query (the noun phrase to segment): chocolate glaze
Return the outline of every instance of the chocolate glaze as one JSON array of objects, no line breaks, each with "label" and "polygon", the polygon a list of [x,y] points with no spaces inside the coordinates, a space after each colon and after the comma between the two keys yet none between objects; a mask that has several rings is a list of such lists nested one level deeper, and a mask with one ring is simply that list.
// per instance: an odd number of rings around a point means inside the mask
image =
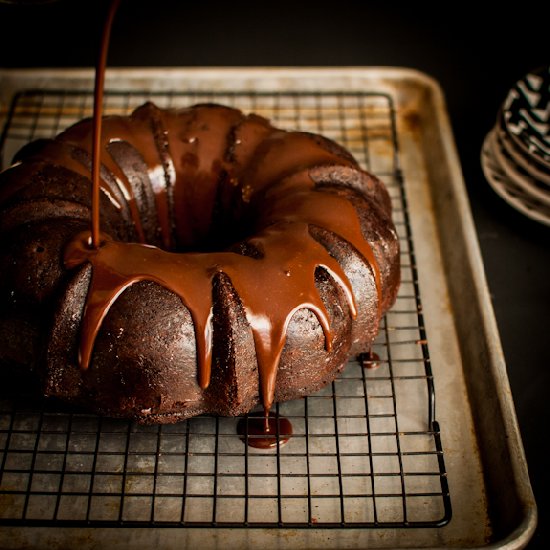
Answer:
[{"label": "chocolate glaze", "polygon": [[[53,139],[28,146],[17,156],[18,165],[2,174],[0,231],[2,235],[21,235],[35,251],[29,255],[24,248],[9,249],[7,265],[18,265],[18,273],[47,273],[47,285],[30,286],[15,273],[8,272],[6,288],[13,303],[28,295],[28,318],[33,324],[38,304],[46,320],[55,315],[47,353],[46,393],[95,406],[107,383],[113,398],[102,397],[97,409],[115,415],[131,415],[143,421],[170,422],[208,410],[203,400],[219,394],[219,387],[203,391],[213,381],[232,380],[230,413],[246,412],[256,403],[252,379],[259,378],[260,397],[267,415],[274,399],[278,368],[290,327],[300,318],[300,336],[292,332],[285,367],[280,376],[287,384],[277,388],[278,399],[294,398],[327,384],[342,367],[346,353],[359,351],[374,338],[381,313],[394,302],[399,280],[397,237],[390,218],[391,205],[388,194],[376,178],[362,171],[347,151],[319,135],[275,129],[265,118],[209,103],[184,109],[161,110],[148,102],[128,116],[100,116],[103,75],[96,80],[95,121],[83,120]],[[202,397],[180,377],[175,365],[180,359],[189,373],[189,357],[170,352],[165,366],[142,372],[146,342],[140,335],[141,323],[125,333],[140,349],[127,360],[114,362],[107,356],[94,371],[95,341],[110,312],[122,314],[116,304],[146,297],[168,303],[165,289],[185,306],[194,329],[198,381]],[[322,348],[323,333],[326,353],[314,373],[302,367],[304,357]],[[71,345],[78,330],[80,372],[72,367]],[[98,73],[104,73],[109,29],[104,32]],[[125,393],[134,364],[137,373],[131,392]],[[81,194],[92,179],[92,201]],[[41,246],[42,228],[54,228]],[[217,370],[212,373],[212,357],[217,348]],[[318,331],[318,347],[308,335]],[[157,355],[165,349],[164,344],[154,348]],[[117,0],[111,5],[110,26]],[[170,395],[175,379],[179,390]],[[218,364],[224,356],[232,365]],[[215,298],[222,293],[222,306]],[[246,369],[240,362],[246,355]]]},{"label": "chocolate glaze", "polygon": [[[102,118],[103,85],[110,31],[119,0],[113,0],[105,24],[96,74],[93,125],[80,124],[66,132],[62,140],[86,151],[92,138],[92,213],[91,232],[77,235],[65,251],[65,266],[70,269],[88,262],[94,267],[82,322],[79,362],[82,370],[89,369],[95,339],[110,308],[120,294],[131,285],[142,280],[154,281],[178,295],[191,314],[195,327],[200,387],[206,389],[210,381],[212,353],[212,283],[217,272],[227,274],[242,301],[253,333],[259,367],[261,394],[265,410],[269,411],[273,401],[278,362],[285,343],[286,330],[291,317],[298,309],[307,308],[315,313],[324,332],[327,352],[331,350],[332,336],[328,315],[315,286],[315,269],[325,268],[345,292],[352,316],[357,316],[351,285],[341,267],[309,233],[309,225],[321,227],[339,235],[357,248],[373,269],[380,299],[380,275],[372,250],[363,237],[355,210],[348,201],[316,189],[307,168],[326,164],[354,166],[354,160],[337,156],[307,134],[286,132],[272,128],[266,120],[256,116],[245,117],[240,111],[219,106],[163,112],[149,105],[145,108],[153,116],[112,117]],[[118,142],[128,143],[143,156],[154,191],[159,231],[165,246],[176,240],[178,247],[191,247],[204,240],[209,231],[216,202],[228,203],[241,218],[253,206],[256,221],[249,244],[262,252],[262,258],[253,258],[232,252],[175,253],[148,245],[132,183],[112,155],[108,155],[109,146]],[[100,189],[111,195],[109,183],[100,184],[100,159],[114,178],[126,200],[137,237],[137,243],[115,242],[108,236],[100,237]]]},{"label": "chocolate glaze", "polygon": [[[192,146],[198,150],[192,168],[185,162],[175,163],[174,196],[191,196],[194,212],[203,212],[207,220],[212,217],[216,198],[226,193],[233,205],[231,212],[237,213],[236,225],[254,219],[247,243],[262,253],[256,258],[229,251],[175,253],[142,243],[116,242],[105,236],[99,248],[92,248],[88,234],[79,234],[66,249],[65,264],[70,269],[88,261],[94,268],[83,319],[80,353],[81,369],[88,369],[96,335],[111,306],[124,289],[141,280],[153,280],[177,294],[191,313],[195,325],[200,385],[205,389],[210,381],[212,337],[210,322],[212,314],[212,280],[217,273],[226,273],[243,303],[254,337],[260,375],[261,394],[266,410],[272,405],[279,358],[285,343],[286,329],[291,317],[298,309],[307,308],[315,313],[325,333],[327,351],[331,346],[330,320],[315,286],[315,272],[318,267],[324,268],[344,290],[353,317],[356,311],[351,285],[338,262],[310,235],[309,226],[320,227],[338,235],[354,246],[371,265],[380,291],[379,272],[372,250],[363,237],[356,212],[350,202],[317,187],[309,174],[308,167],[325,163],[349,165],[348,161],[329,153],[312,141],[309,135],[272,130],[262,142],[263,154],[257,152],[253,162],[242,168],[239,162],[224,162],[227,130],[236,119],[241,127],[245,125],[244,116],[237,110],[214,106],[204,109],[209,115],[206,122],[200,116],[201,107],[166,113],[149,105],[145,108],[169,120],[177,119],[187,127],[199,124],[210,129],[208,137],[196,137]],[[124,140],[141,152],[152,173],[158,172],[160,164],[158,152],[141,117],[109,117],[104,120],[103,147],[108,148],[109,143]],[[197,228],[186,216],[186,224],[174,220],[177,243],[182,239],[187,247],[192,241],[191,235],[199,240],[206,238],[209,228],[200,216]],[[190,140],[181,131],[176,135],[173,126],[164,132],[171,155],[183,160]],[[88,141],[85,132],[86,124],[67,132],[62,139],[74,146],[85,149]],[[123,176],[119,166],[105,155],[106,170]],[[124,193],[130,203],[136,204],[131,185],[126,183]],[[136,226],[140,220],[134,207],[130,212]],[[171,220],[162,221],[157,209],[160,227],[169,227]],[[239,159],[239,147],[233,144],[233,155]],[[216,190],[217,185],[231,185],[230,189]],[[298,158],[293,152],[299,146],[303,150]],[[138,118],[135,131],[130,131],[134,118]],[[166,192],[156,202],[166,199]],[[227,176],[218,178],[222,170]]]},{"label": "chocolate glaze", "polygon": [[368,369],[377,369],[380,365],[380,356],[375,352],[371,348],[366,352],[362,353],[358,355],[358,360],[363,368]]},{"label": "chocolate glaze", "polygon": [[110,4],[108,12],[103,29],[98,61],[95,73],[94,100],[94,119],[93,136],[92,159],[92,212],[91,241],[94,248],[99,247],[100,231],[99,205],[100,189],[99,183],[100,173],[100,145],[102,124],[103,104],[104,82],[108,48],[112,24],[116,11],[121,0],[112,0]]},{"label": "chocolate glaze", "polygon": [[[340,236],[355,247],[368,262],[374,273],[381,307],[380,273],[372,249],[363,237],[357,214],[350,202],[316,188],[308,169],[324,165],[356,166],[352,158],[330,152],[327,141],[304,133],[276,130],[264,119],[253,115],[246,118],[239,110],[218,106],[207,106],[175,111],[160,111],[150,104],[130,117],[101,117],[104,78],[110,29],[119,1],[113,0],[105,25],[96,75],[93,125],[80,124],[65,133],[61,140],[79,149],[88,150],[92,139],[92,213],[91,232],[77,235],[65,251],[65,266],[70,269],[89,261],[93,270],[82,322],[79,362],[82,370],[89,368],[96,336],[111,306],[125,289],[140,280],[154,281],[175,293],[190,311],[195,327],[200,388],[206,389],[210,383],[212,352],[212,283],[216,273],[226,273],[240,297],[253,333],[259,368],[261,395],[265,410],[269,411],[274,399],[277,367],[285,342],[288,323],[298,309],[307,308],[315,313],[324,332],[326,349],[330,352],[332,341],[329,316],[315,287],[315,270],[323,267],[344,290],[353,318],[357,312],[351,285],[341,267],[309,233],[309,226],[321,227]],[[108,149],[117,142],[127,143],[143,156],[154,191],[158,227],[164,247],[175,242],[178,248],[195,247],[208,236],[216,206],[230,212],[230,220],[239,225],[244,218],[254,219],[248,243],[261,252],[261,258],[253,258],[228,251],[175,253],[148,245],[132,183]],[[107,181],[100,182],[100,158],[114,178],[126,201],[136,233],[137,243],[116,242],[108,236],[100,237],[99,191],[115,194]]]},{"label": "chocolate glaze", "polygon": [[291,423],[287,418],[271,414],[263,415],[249,415],[248,417],[240,419],[237,426],[237,432],[243,441],[250,446],[259,449],[271,449],[285,445],[290,439],[293,433],[293,428]]}]

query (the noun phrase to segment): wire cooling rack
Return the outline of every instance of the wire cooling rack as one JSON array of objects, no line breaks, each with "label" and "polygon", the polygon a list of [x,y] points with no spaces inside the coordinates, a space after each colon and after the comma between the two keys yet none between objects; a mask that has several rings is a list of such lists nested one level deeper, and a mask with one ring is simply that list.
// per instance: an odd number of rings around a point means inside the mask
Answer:
[{"label": "wire cooling rack", "polygon": [[[295,433],[287,445],[266,452],[245,445],[236,433],[237,418],[198,417],[173,425],[147,426],[71,411],[47,401],[3,395],[0,401],[0,524],[40,526],[293,527],[298,528],[439,527],[450,521],[451,507],[439,427],[435,414],[435,394],[417,276],[417,268],[397,144],[395,113],[391,97],[380,93],[266,93],[154,93],[131,91],[105,94],[106,113],[125,114],[149,99],[161,107],[179,107],[201,102],[224,103],[268,117],[279,127],[321,133],[345,145],[363,166],[383,179],[392,197],[395,223],[400,237],[402,282],[395,307],[383,317],[373,350],[380,358],[377,368],[366,368],[360,359],[351,360],[340,377],[325,389],[301,400],[277,404],[274,412],[291,420]],[[1,159],[5,167],[19,148],[33,139],[51,137],[69,125],[92,114],[92,92],[28,90],[14,97],[0,141]]]}]

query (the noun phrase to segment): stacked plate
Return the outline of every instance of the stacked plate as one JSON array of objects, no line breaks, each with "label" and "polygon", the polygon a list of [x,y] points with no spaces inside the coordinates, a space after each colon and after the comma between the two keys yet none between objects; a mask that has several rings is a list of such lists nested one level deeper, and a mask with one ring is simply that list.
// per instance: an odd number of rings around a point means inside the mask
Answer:
[{"label": "stacked plate", "polygon": [[534,220],[550,226],[550,66],[529,73],[511,88],[499,112],[495,126],[486,136],[482,151],[482,165],[485,176],[494,190],[512,206]]}]

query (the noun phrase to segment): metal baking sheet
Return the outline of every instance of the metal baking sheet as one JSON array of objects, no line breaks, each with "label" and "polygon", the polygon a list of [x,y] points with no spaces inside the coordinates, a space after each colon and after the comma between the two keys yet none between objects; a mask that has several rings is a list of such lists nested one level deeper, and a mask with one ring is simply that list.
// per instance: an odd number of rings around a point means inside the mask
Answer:
[{"label": "metal baking sheet", "polygon": [[[362,164],[385,180],[392,195],[401,242],[403,285],[396,305],[383,321],[375,349],[381,357],[379,369],[366,370],[352,360],[341,378],[317,396],[280,405],[278,412],[293,419],[298,435],[277,453],[249,451],[235,435],[233,419],[200,418],[170,427],[142,428],[127,423],[49,409],[42,404],[4,398],[0,408],[2,478],[0,482],[0,541],[6,549],[26,546],[61,547],[174,547],[196,544],[211,547],[351,548],[356,547],[523,547],[536,526],[536,510],[479,251],[442,94],[437,84],[422,74],[406,69],[256,69],[120,69],[107,72],[108,112],[125,112],[150,98],[161,106],[177,106],[213,100],[261,113],[285,127],[320,132],[346,144]],[[91,112],[92,73],[88,70],[10,70],[0,72],[0,121],[3,127],[16,100],[18,111],[1,156],[6,160],[30,138],[48,137]],[[434,411],[429,392],[433,383],[438,404]],[[37,104],[37,89],[44,92]]]}]

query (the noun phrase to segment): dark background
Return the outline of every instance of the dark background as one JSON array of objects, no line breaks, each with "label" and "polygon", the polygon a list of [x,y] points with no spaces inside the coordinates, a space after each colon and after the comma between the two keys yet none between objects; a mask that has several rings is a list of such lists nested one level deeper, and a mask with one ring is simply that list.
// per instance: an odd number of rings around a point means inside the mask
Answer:
[{"label": "dark background", "polygon": [[[500,332],[535,495],[539,506],[539,528],[528,548],[545,548],[550,540],[548,498],[544,493],[550,489],[547,461],[543,448],[547,435],[550,352],[550,228],[527,219],[510,207],[491,190],[482,173],[479,159],[483,138],[495,122],[496,114],[510,86],[530,70],[550,63],[550,2],[516,2],[513,10],[482,3],[425,3],[333,1],[328,5],[309,1],[227,2],[159,0],[149,1],[124,0],[114,22],[109,61],[110,66],[403,66],[425,71],[440,83],[446,98],[481,247],[487,278]],[[39,5],[0,0],[0,67],[85,67],[94,66],[105,0],[60,0]]]}]

